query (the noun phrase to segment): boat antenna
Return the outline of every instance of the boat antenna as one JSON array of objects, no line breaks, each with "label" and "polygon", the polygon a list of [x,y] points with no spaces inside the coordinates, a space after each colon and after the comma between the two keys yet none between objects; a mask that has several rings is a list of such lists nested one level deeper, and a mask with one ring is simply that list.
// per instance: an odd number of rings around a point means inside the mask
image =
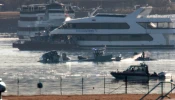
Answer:
[{"label": "boat antenna", "polygon": [[99,6],[91,13],[90,13],[89,17],[92,17],[99,9],[103,9],[99,7],[101,6]]},{"label": "boat antenna", "polygon": [[106,52],[106,45],[104,45],[103,52],[104,56]]}]

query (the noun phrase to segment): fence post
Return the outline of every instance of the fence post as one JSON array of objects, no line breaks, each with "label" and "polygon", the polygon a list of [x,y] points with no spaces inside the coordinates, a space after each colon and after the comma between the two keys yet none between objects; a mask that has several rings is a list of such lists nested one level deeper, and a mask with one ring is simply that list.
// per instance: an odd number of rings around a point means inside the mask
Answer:
[{"label": "fence post", "polygon": [[41,94],[41,90],[43,87],[43,85],[41,81],[40,82],[40,78],[38,83],[37,86],[39,88],[40,96]]},{"label": "fence post", "polygon": [[127,94],[127,76],[125,76],[125,94]]},{"label": "fence post", "polygon": [[163,83],[162,81],[161,88],[161,95],[163,98]]},{"label": "fence post", "polygon": [[149,91],[149,74],[148,77],[148,82],[147,80],[148,84],[148,93]]},{"label": "fence post", "polygon": [[82,76],[82,96],[83,94],[83,85],[84,85],[83,81],[84,81]]},{"label": "fence post", "polygon": [[4,100],[2,98],[2,93],[0,91],[0,100]]},{"label": "fence post", "polygon": [[[171,85],[171,91],[172,89],[173,85],[172,87],[173,83],[172,85],[173,80],[171,75],[171,81],[170,79]],[[172,91],[171,92],[172,94]]]},{"label": "fence post", "polygon": [[105,93],[105,75],[104,77],[104,95]]},{"label": "fence post", "polygon": [[19,97],[19,77],[17,80],[17,94]]},{"label": "fence post", "polygon": [[60,93],[62,96],[62,77],[60,75]]},{"label": "fence post", "polygon": [[149,91],[149,81],[148,83],[148,93]]}]

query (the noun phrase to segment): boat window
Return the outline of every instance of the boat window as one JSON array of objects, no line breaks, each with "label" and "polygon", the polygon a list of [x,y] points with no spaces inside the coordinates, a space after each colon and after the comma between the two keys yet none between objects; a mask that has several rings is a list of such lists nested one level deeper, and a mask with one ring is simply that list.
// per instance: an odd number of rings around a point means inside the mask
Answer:
[{"label": "boat window", "polygon": [[95,40],[102,41],[151,41],[154,39],[148,34],[115,34],[101,35],[94,34],[88,35],[83,34],[81,35],[75,35],[73,36],[77,37],[78,40],[82,40],[83,39],[87,41],[97,41]]},{"label": "boat window", "polygon": [[72,22],[72,28],[75,29],[76,29],[76,24],[73,24]]},{"label": "boat window", "polygon": [[166,22],[138,22],[139,25],[146,29],[166,29],[175,28],[175,23],[171,22],[172,23]]},{"label": "boat window", "polygon": [[93,40],[91,41],[96,40],[97,40],[98,36],[96,35],[88,35],[87,37],[86,35],[86,40]]},{"label": "boat window", "polygon": [[119,25],[118,23],[119,27],[118,29],[129,29],[130,28],[128,24],[124,23],[120,23]]},{"label": "boat window", "polygon": [[70,26],[66,27],[63,28],[72,29],[128,29],[131,27],[126,23],[68,23],[71,24],[71,28]]},{"label": "boat window", "polygon": [[22,21],[37,21],[37,17],[20,17],[19,20]]},{"label": "boat window", "polygon": [[114,41],[119,40],[120,36],[116,35],[110,35],[109,37],[109,41]]},{"label": "boat window", "polygon": [[173,23],[169,23],[169,28],[175,28],[175,23],[171,22]]},{"label": "boat window", "polygon": [[134,70],[135,72],[138,68],[139,67],[134,66]]},{"label": "boat window", "polygon": [[[28,32],[33,31],[42,31],[47,29],[44,27],[18,27],[18,30],[21,31],[30,31]],[[50,27],[49,30],[50,31],[56,28],[57,27]]]},{"label": "boat window", "polygon": [[68,28],[73,28],[72,24],[70,23],[68,23]]},{"label": "boat window", "polygon": [[64,13],[64,10],[60,11],[61,10],[50,10],[47,12],[52,13]]},{"label": "boat window", "polygon": [[58,4],[49,4],[51,5],[47,5],[47,9],[62,9],[62,5]]},{"label": "boat window", "polygon": [[126,15],[122,14],[118,15],[120,14],[117,15],[107,14],[97,14],[96,17],[126,17]]},{"label": "boat window", "polygon": [[147,23],[143,22],[141,22],[137,23],[141,26],[146,29],[147,27]]},{"label": "boat window", "polygon": [[101,24],[99,23],[93,23],[88,25],[92,26],[89,28],[94,29],[102,29],[101,26]]},{"label": "boat window", "polygon": [[145,71],[145,68],[142,68],[142,71]]},{"label": "boat window", "polygon": [[148,23],[147,29],[148,27],[149,29],[152,28],[150,29],[157,28],[157,23],[153,23],[152,22]]},{"label": "boat window", "polygon": [[168,28],[168,23],[158,23],[158,28]]},{"label": "boat window", "polygon": [[109,28],[109,24],[100,24],[100,29],[108,29]]},{"label": "boat window", "polygon": [[139,67],[138,66],[137,71],[141,71],[143,69]]},{"label": "boat window", "polygon": [[61,25],[59,29],[67,29],[68,28],[68,24],[65,24]]},{"label": "boat window", "polygon": [[102,41],[100,40],[105,41],[109,41],[109,36],[105,35],[101,35],[97,37],[98,39],[96,40],[99,40]]}]

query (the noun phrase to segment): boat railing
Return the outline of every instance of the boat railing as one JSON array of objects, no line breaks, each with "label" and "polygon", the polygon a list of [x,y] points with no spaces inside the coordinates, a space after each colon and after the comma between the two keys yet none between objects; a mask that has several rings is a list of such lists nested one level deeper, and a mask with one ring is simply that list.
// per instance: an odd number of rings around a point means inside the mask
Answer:
[{"label": "boat railing", "polygon": [[[147,96],[155,89],[160,85],[161,85],[161,95],[155,100],[159,100],[159,99],[163,100],[163,98],[167,97],[168,94],[172,92],[175,88],[175,84],[174,82],[159,82],[158,84],[154,86],[151,90],[146,93],[140,100],[142,100]],[[165,94],[163,94],[163,84],[165,83],[169,83],[174,86],[173,88],[170,88],[172,89]]]}]

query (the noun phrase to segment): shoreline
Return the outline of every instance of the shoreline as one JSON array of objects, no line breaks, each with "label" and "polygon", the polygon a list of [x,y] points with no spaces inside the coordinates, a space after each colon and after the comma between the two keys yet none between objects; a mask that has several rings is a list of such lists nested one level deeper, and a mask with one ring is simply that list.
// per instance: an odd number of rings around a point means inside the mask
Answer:
[{"label": "shoreline", "polygon": [[[18,96],[14,95],[3,96],[2,98],[6,100],[6,99],[9,100],[138,100],[145,94],[95,94],[91,95],[32,95],[26,96],[28,95],[22,95]],[[147,96],[144,100],[154,100],[160,96],[162,94],[151,94]],[[171,100],[175,100],[175,94],[173,93],[174,94],[170,94],[169,96]],[[169,100],[169,98],[165,97],[164,100]]]},{"label": "shoreline", "polygon": [[0,19],[18,19],[20,15],[20,12],[14,11],[7,11],[5,12],[0,12]]}]

